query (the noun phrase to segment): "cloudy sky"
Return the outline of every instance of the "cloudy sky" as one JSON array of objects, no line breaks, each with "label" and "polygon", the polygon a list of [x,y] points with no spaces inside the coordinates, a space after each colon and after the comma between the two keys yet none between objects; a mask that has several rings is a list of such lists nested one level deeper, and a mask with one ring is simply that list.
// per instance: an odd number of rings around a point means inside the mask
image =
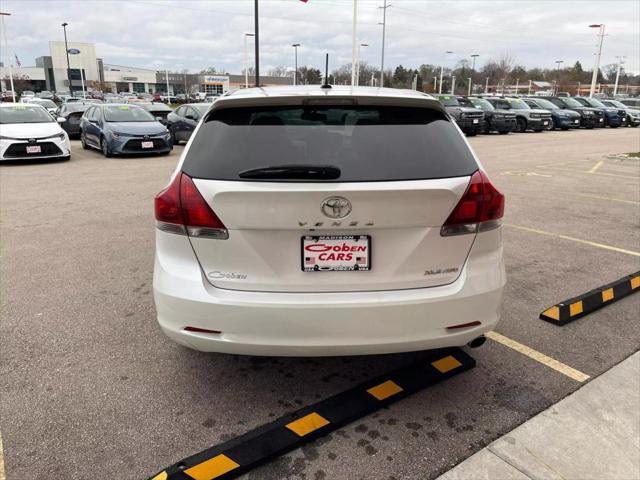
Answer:
[{"label": "cloudy sky", "polygon": [[[586,70],[593,65],[597,29],[587,28],[590,23],[605,23],[606,27],[602,64],[614,63],[617,56],[626,55],[628,72],[640,72],[640,2],[636,0],[622,1],[605,0],[465,1],[389,0],[385,66],[415,67],[425,63],[440,64],[445,50],[453,51],[448,60],[451,64],[472,54],[479,54],[478,65],[503,53],[510,53],[518,63],[527,67],[554,67],[554,60],[563,60],[569,65],[580,59]],[[6,21],[10,50],[3,49],[3,57],[16,53],[24,65],[33,65],[37,56],[48,55],[48,41],[63,39],[61,23],[68,22],[69,40],[95,43],[98,57],[109,63],[141,67],[196,71],[211,66],[233,73],[240,73],[243,63],[243,32],[253,32],[253,0],[202,0],[198,1],[132,0],[111,1],[101,0],[1,0],[1,9],[12,14]],[[324,67],[324,52],[330,52],[330,69],[351,61],[352,0],[260,0],[261,71],[275,66],[293,66],[293,43],[300,43],[299,64]],[[382,0],[359,0],[358,40],[370,46],[362,49],[361,57],[371,64],[380,65]]]}]

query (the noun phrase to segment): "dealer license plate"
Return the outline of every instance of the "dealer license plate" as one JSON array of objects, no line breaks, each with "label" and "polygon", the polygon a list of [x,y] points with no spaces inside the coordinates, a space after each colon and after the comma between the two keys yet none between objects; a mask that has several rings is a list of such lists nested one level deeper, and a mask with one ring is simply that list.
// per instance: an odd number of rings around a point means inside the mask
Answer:
[{"label": "dealer license plate", "polygon": [[480,123],[479,122],[479,120],[477,119],[473,119],[473,123],[476,124]]},{"label": "dealer license plate", "polygon": [[544,121],[543,124],[543,125],[547,126],[545,125],[548,125],[549,122],[548,121]]},{"label": "dealer license plate", "polygon": [[26,148],[26,152],[29,154],[41,153],[41,147],[40,145],[37,145],[33,146],[27,146]]},{"label": "dealer license plate", "polygon": [[579,120],[577,119],[575,120],[574,121],[575,124],[579,124]]},{"label": "dealer license plate", "polygon": [[371,237],[366,235],[341,235],[337,236],[303,236],[301,244],[301,269],[306,272],[329,271],[369,271],[371,267]]},{"label": "dealer license plate", "polygon": [[141,143],[141,147],[144,148],[153,148],[153,141],[142,141]]}]

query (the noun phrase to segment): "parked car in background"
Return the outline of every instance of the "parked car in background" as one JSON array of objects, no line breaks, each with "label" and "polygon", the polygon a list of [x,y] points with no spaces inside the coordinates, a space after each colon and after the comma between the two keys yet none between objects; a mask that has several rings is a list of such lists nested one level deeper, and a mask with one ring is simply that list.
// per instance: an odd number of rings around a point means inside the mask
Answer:
[{"label": "parked car in background", "polygon": [[550,129],[554,129],[558,128],[562,130],[567,130],[571,128],[579,128],[581,117],[579,113],[569,110],[563,110],[547,99],[538,97],[530,97],[528,98],[522,98],[529,107],[537,109],[544,109],[550,111],[551,115],[551,122]]},{"label": "parked car in background", "polygon": [[165,189],[155,197],[156,249],[153,288],[158,323],[167,336],[192,349],[237,354],[311,356],[377,354],[413,351],[482,343],[484,333],[494,329],[499,320],[505,280],[502,241],[503,195],[493,186],[450,114],[434,99],[417,91],[334,85],[330,90],[316,85],[242,90],[242,94],[221,97],[204,117]]},{"label": "parked car in background", "polygon": [[26,90],[24,91],[22,91],[20,95],[21,100],[24,99],[35,98],[35,92]]},{"label": "parked car in background", "polygon": [[608,107],[617,108],[626,112],[627,116],[627,126],[636,127],[640,125],[640,108],[633,108],[620,102],[620,101],[608,99],[604,99],[600,101]]},{"label": "parked car in background", "polygon": [[80,137],[80,125],[81,117],[88,108],[94,104],[87,102],[72,102],[60,106],[57,112],[59,118],[64,119],[61,123],[61,127],[65,130],[70,137]]},{"label": "parked car in background", "polygon": [[175,95],[175,102],[178,103],[186,103],[188,100],[187,95],[182,93],[178,93],[180,94]]},{"label": "parked car in background", "polygon": [[51,115],[55,115],[55,114],[58,109],[58,107],[53,100],[41,98],[35,98],[31,99],[30,103],[40,105],[44,107]]},{"label": "parked car in background", "polygon": [[604,113],[600,110],[585,106],[571,97],[549,97],[548,100],[563,110],[576,112],[580,114],[580,126],[589,129],[600,126],[604,124]]},{"label": "parked car in background", "polygon": [[507,134],[515,130],[516,126],[516,118],[515,114],[506,110],[501,110],[497,109],[489,102],[485,99],[476,97],[457,97],[461,106],[480,109],[484,112],[484,124],[482,130],[483,133],[488,133],[495,131],[501,134]]},{"label": "parked car in background", "polygon": [[640,98],[620,98],[619,101],[623,104],[633,108],[639,108],[640,110]]},{"label": "parked car in background", "polygon": [[49,114],[45,108],[39,105],[16,103],[1,103],[0,108],[0,160],[52,159],[65,160],[70,159],[70,148],[68,135],[62,129],[57,121]]},{"label": "parked car in background", "polygon": [[174,111],[172,108],[165,104],[161,102],[141,102],[136,104],[143,108],[151,114],[157,120],[162,124],[167,125],[167,115]]},{"label": "parked car in background", "polygon": [[496,108],[513,112],[516,116],[516,132],[522,133],[529,129],[535,132],[540,132],[548,128],[551,123],[551,114],[548,110],[540,109],[531,109],[521,98],[494,96],[489,97],[484,97]]},{"label": "parked car in background", "polygon": [[204,102],[209,103],[214,103],[219,97],[220,99],[220,95],[208,95],[204,97]]},{"label": "parked car in background", "polygon": [[474,107],[466,107],[461,105],[456,97],[452,95],[433,95],[445,108],[447,112],[454,120],[465,134],[469,136],[474,136],[482,130],[484,126],[484,113],[480,110]]},{"label": "parked car in background", "polygon": [[4,102],[13,102],[13,97],[15,96],[16,100],[19,96],[12,91],[6,90],[8,91],[3,91],[1,95],[1,101]]},{"label": "parked car in background", "polygon": [[620,126],[626,126],[626,121],[627,117],[626,110],[613,107],[608,107],[602,103],[599,99],[587,97],[572,97],[584,106],[598,109],[604,113],[604,126],[608,126],[612,128],[616,128]]},{"label": "parked car in background", "polygon": [[212,105],[204,103],[193,103],[191,104],[184,104],[178,107],[175,111],[171,112],[167,115],[167,127],[171,133],[173,144],[176,145],[182,141],[187,142],[199,121],[202,117],[209,109]]},{"label": "parked car in background", "polygon": [[169,153],[172,149],[171,137],[166,127],[158,122],[145,110],[139,106],[128,104],[93,104],[84,114],[81,119],[80,130],[81,143],[83,148],[97,148],[107,157],[117,154],[158,153]]},{"label": "parked car in background", "polygon": [[46,91],[42,91],[36,95],[38,98],[52,100],[54,99],[54,96],[52,92]]},{"label": "parked car in background", "polygon": [[153,95],[152,95],[148,93],[141,93],[137,95],[137,98],[142,100],[150,102],[153,101]]}]

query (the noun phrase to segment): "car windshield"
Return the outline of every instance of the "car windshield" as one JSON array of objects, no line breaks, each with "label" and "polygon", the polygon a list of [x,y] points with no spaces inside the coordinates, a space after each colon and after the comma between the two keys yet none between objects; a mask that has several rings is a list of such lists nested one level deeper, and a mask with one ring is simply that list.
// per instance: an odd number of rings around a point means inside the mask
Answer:
[{"label": "car windshield", "polygon": [[594,98],[586,98],[585,100],[590,106],[598,108],[606,108],[606,107],[601,101]]},{"label": "car windshield", "polygon": [[605,105],[618,108],[624,108],[622,109],[629,107],[616,100],[607,100],[602,102],[606,104]]},{"label": "car windshield", "polygon": [[300,170],[328,165],[339,174],[322,180],[343,182],[406,180],[444,178],[471,175],[477,168],[472,155],[455,128],[442,112],[429,108],[415,108],[384,106],[279,106],[281,107],[229,108],[212,112],[195,137],[184,163],[183,171],[194,178],[226,180],[249,180],[240,176],[243,172],[291,167]]},{"label": "car windshield", "polygon": [[156,120],[147,111],[142,108],[129,105],[117,105],[113,106],[109,106],[103,107],[105,121],[110,122],[150,122]]},{"label": "car windshield", "polygon": [[508,98],[507,100],[513,109],[530,109],[530,108],[523,100],[515,98]]},{"label": "car windshield", "polygon": [[532,102],[538,107],[532,107],[535,108],[539,108],[551,110],[560,108],[551,102],[545,99],[536,99]]},{"label": "car windshield", "polygon": [[38,101],[38,103],[46,108],[57,108],[57,106],[53,101],[45,99],[42,99]]},{"label": "car windshield", "polygon": [[567,105],[567,106],[572,108],[579,107],[584,107],[584,105],[572,98],[565,97],[560,99]]},{"label": "car windshield", "polygon": [[491,103],[486,100],[473,98],[474,99],[470,99],[470,100],[475,107],[481,109],[485,111],[494,111],[495,109],[493,105]]},{"label": "car windshield", "polygon": [[447,106],[459,106],[459,103],[456,97],[452,96],[442,95],[443,96],[438,96],[436,97],[440,102],[442,105]]},{"label": "car windshield", "polygon": [[191,107],[197,110],[200,115],[202,115],[206,113],[209,110],[210,106],[209,104],[192,104]]},{"label": "car windshield", "polygon": [[42,107],[38,106],[18,105],[8,107],[0,107],[0,124],[40,123],[49,123],[54,121],[50,114]]},{"label": "car windshield", "polygon": [[82,103],[74,103],[63,106],[63,107],[62,111],[66,113],[83,112],[87,110],[91,105]]}]

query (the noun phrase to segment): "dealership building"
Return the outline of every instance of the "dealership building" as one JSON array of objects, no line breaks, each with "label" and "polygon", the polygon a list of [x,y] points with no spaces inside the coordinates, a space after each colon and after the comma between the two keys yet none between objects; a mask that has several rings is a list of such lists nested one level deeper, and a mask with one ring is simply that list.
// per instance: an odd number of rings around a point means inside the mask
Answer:
[{"label": "dealership building", "polygon": [[[12,67],[14,86],[18,93],[25,90],[40,91],[44,90],[61,92],[70,91],[69,77],[72,91],[82,91],[83,82],[87,91],[100,90],[105,92],[120,93],[125,92],[142,93],[167,92],[167,86],[170,94],[205,92],[209,94],[221,94],[230,89],[245,88],[245,75],[175,73],[152,69],[110,64],[104,62],[102,58],[97,57],[95,45],[90,43],[69,42],[69,75],[67,71],[67,57],[64,41],[51,41],[49,45],[49,56],[42,56],[35,59],[35,66]],[[261,76],[261,84],[265,86],[280,85],[292,84],[292,77],[279,77]],[[9,67],[0,66],[0,88],[4,91],[11,89]],[[249,87],[252,80],[249,76]]]}]

